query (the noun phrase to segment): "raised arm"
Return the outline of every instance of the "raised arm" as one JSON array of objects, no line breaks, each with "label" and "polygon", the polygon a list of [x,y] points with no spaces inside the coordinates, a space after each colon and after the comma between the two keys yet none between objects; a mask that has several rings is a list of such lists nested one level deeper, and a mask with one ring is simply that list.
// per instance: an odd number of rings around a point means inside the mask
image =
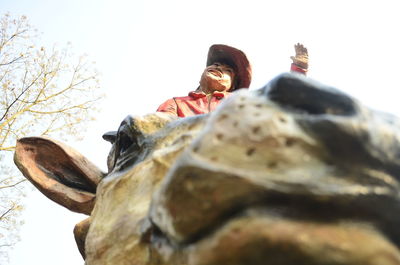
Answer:
[{"label": "raised arm", "polygon": [[291,72],[295,72],[300,73],[305,75],[307,73],[308,69],[308,61],[309,61],[307,48],[302,44],[298,43],[294,46],[295,50],[295,56],[291,56],[292,61],[293,61],[291,65]]}]

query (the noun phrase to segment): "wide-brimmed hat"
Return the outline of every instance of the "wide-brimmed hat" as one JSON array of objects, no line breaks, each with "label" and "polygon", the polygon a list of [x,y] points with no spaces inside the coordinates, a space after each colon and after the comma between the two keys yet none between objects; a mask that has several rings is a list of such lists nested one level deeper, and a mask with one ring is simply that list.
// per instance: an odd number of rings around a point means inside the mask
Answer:
[{"label": "wide-brimmed hat", "polygon": [[207,61],[207,66],[209,66],[216,62],[226,64],[230,66],[234,69],[236,76],[235,85],[232,91],[237,89],[244,88],[249,88],[251,81],[252,75],[252,71],[251,66],[244,52],[240,50],[233,47],[221,44],[213,44],[209,49]]}]

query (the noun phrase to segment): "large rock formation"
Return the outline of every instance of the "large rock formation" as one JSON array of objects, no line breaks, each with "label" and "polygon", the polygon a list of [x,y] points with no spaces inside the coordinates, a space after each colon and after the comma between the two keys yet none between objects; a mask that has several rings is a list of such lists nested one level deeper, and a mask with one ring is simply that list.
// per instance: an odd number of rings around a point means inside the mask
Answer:
[{"label": "large rock formation", "polygon": [[[48,139],[34,137],[19,139],[15,160],[21,171],[48,197],[74,211],[91,213],[90,218],[78,224],[74,232],[86,265],[162,264],[171,265],[271,264],[276,265],[369,264],[379,265],[400,264],[400,202],[399,198],[400,146],[399,122],[396,118],[370,110],[342,92],[297,75],[285,74],[274,79],[264,88],[254,91],[240,91],[224,101],[213,114],[179,119],[160,113],[125,119],[117,132],[105,133],[104,138],[113,144],[107,161],[109,172],[105,175],[78,153]],[[90,208],[95,195],[94,209]],[[97,184],[96,195],[92,186]]]}]

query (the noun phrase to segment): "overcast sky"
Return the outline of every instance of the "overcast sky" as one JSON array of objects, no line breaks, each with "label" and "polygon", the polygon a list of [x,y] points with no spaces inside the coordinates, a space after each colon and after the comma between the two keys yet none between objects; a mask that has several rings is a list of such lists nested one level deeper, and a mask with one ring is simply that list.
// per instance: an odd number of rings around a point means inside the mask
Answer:
[{"label": "overcast sky", "polygon": [[[140,115],[155,111],[159,104],[173,96],[183,96],[197,87],[200,76],[204,67],[209,46],[216,43],[228,44],[244,51],[248,56],[253,66],[253,81],[250,89],[258,89],[279,73],[288,71],[291,62],[289,57],[294,54],[293,44],[301,42],[309,49],[310,65],[309,77],[341,89],[373,108],[400,115],[398,72],[400,59],[399,16],[396,0],[362,1],[350,0],[322,1],[295,0],[265,1],[205,0],[197,1],[181,0],[108,0],[0,0],[0,13],[10,12],[14,16],[27,15],[31,23],[42,32],[42,45],[51,47],[53,43],[64,44],[71,41],[77,54],[86,53],[95,61],[102,75],[102,88],[107,97],[99,106],[102,110],[96,122],[90,123],[82,143],[68,142],[102,169],[106,169],[106,157],[110,146],[100,138],[104,132],[117,129],[123,118],[129,114]],[[36,191],[29,195],[24,216],[26,222],[21,232],[22,239],[11,256],[11,265],[39,264],[44,265],[84,264],[75,246],[72,232],[74,224],[85,218],[83,215],[74,214],[50,201]]]}]

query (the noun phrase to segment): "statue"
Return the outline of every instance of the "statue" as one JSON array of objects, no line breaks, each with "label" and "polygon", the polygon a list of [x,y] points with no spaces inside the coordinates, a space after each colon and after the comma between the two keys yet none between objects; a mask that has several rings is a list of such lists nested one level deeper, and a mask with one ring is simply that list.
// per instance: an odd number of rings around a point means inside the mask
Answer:
[{"label": "statue", "polygon": [[140,117],[127,117],[116,131],[105,134],[104,138],[112,144],[108,159],[108,173],[103,173],[80,154],[63,145],[47,138],[35,137],[22,138],[18,141],[15,156],[15,163],[27,178],[49,198],[73,211],[84,213],[91,216],[77,225],[74,231],[77,243],[87,265],[159,264],[164,265],[268,264],[291,265],[389,265],[400,264],[400,159],[400,124],[398,118],[370,110],[348,95],[299,75],[287,73],[276,77],[261,89],[253,91],[241,90],[227,98],[212,113],[181,118],[163,113],[155,113]]},{"label": "statue", "polygon": [[[231,95],[231,93],[241,88],[249,88],[251,82],[252,74],[251,66],[244,52],[231,46],[216,44],[209,48],[206,67],[203,72],[200,79],[199,86],[195,91],[191,91],[186,97],[176,97],[169,99],[159,106],[157,111],[164,112],[180,117],[184,117],[208,113],[214,110],[223,99]],[[308,70],[308,51],[301,43],[295,45],[296,55],[290,57],[293,62],[291,65],[291,71],[305,75]]]}]

